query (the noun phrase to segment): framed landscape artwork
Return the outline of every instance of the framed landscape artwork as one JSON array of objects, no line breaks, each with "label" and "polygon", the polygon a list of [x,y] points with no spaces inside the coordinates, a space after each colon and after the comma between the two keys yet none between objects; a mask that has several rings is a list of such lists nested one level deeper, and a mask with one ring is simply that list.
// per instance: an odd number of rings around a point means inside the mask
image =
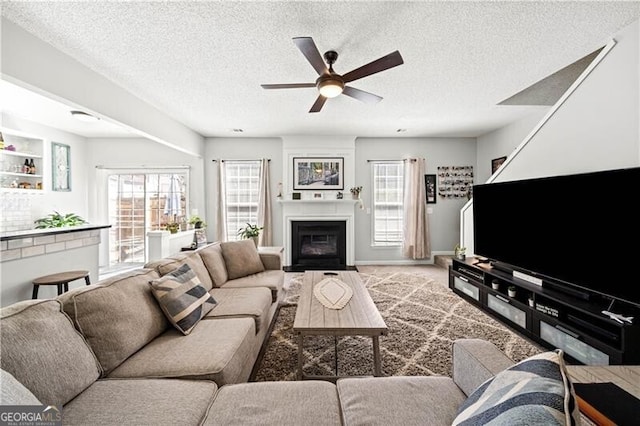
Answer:
[{"label": "framed landscape artwork", "polygon": [[436,190],[436,174],[425,174],[426,200],[427,204],[435,204],[437,199],[436,196],[437,191]]},{"label": "framed landscape artwork", "polygon": [[340,190],[344,189],[344,172],[343,167],[344,159],[340,157],[330,158],[293,158],[293,190]]}]

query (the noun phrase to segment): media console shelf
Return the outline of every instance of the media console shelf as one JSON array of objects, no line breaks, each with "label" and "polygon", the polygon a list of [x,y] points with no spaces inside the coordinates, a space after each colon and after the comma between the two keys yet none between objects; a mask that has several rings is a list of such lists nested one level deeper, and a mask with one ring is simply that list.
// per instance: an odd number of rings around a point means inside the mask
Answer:
[{"label": "media console shelf", "polygon": [[[632,324],[622,324],[601,313],[610,307],[611,300],[596,294],[589,294],[588,300],[577,294],[569,294],[547,282],[541,286],[516,277],[509,273],[486,264],[476,264],[479,260],[475,258],[460,260],[454,258],[449,270],[449,287],[457,294],[525,336],[550,349],[561,348],[572,362],[590,365],[625,365],[640,364],[640,308],[616,300],[610,310],[621,315],[635,317]],[[515,288],[515,295],[509,295],[509,287]]]}]

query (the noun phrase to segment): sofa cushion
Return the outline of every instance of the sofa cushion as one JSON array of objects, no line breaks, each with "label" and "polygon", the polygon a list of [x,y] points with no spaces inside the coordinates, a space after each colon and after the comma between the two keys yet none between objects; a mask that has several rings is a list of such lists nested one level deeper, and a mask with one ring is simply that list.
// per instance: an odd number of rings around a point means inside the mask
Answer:
[{"label": "sofa cushion", "polygon": [[320,425],[340,425],[340,408],[336,388],[332,383],[321,381],[300,381],[296,382],[262,382],[228,385],[224,386],[220,389],[204,425],[303,425],[307,424]]},{"label": "sofa cushion", "polygon": [[229,279],[234,279],[261,272],[265,270],[264,266],[261,261],[257,249],[253,240],[247,239],[243,239],[245,240],[226,242],[221,243],[221,248],[225,263]]},{"label": "sofa cushion", "polygon": [[159,278],[158,272],[148,269],[141,269],[135,271],[124,273],[95,285],[75,289],[59,297],[67,313],[72,319],[78,330],[84,335],[97,357],[106,375],[130,356],[166,330],[169,324],[151,291],[149,281]]},{"label": "sofa cushion", "polygon": [[474,339],[467,338],[454,341],[453,346],[453,369],[452,376],[454,381],[461,390],[468,396],[478,387],[484,382],[502,371],[514,365],[514,361],[509,358],[493,343],[483,339]]},{"label": "sofa cushion", "polygon": [[[234,383],[247,381],[253,363],[257,354],[254,321],[250,318],[230,318],[226,319],[201,321],[188,336],[184,336],[174,329],[170,329],[143,348],[127,360],[109,375],[113,378],[132,378],[136,377],[159,378],[185,378],[214,380],[219,386],[229,383]],[[249,368],[249,373],[245,374],[245,368]]]},{"label": "sofa cushion", "polygon": [[196,425],[201,424],[213,401],[217,388],[216,384],[210,381],[196,381],[153,379],[103,379],[96,382],[63,408],[63,425],[91,425]]},{"label": "sofa cushion", "polygon": [[257,273],[249,276],[230,280],[225,283],[220,287],[224,289],[236,288],[266,287],[271,291],[272,297],[272,302],[276,301],[280,292],[282,289],[284,281],[284,271],[280,270],[265,270],[267,271]]},{"label": "sofa cushion", "polygon": [[214,299],[201,284],[197,277],[188,264],[183,264],[178,269],[150,282],[152,292],[167,318],[175,328],[185,335],[189,334],[196,325],[207,313],[213,309],[216,303]]},{"label": "sofa cushion", "polygon": [[199,254],[193,251],[177,254],[145,265],[145,267],[154,269],[162,276],[163,276],[175,270],[184,264],[188,264],[190,267],[198,277],[201,283],[208,291],[214,286],[213,282],[208,270]]},{"label": "sofa cushion", "polygon": [[41,405],[41,403],[23,384],[16,380],[14,376],[5,370],[0,369],[0,406],[11,405]]},{"label": "sofa cushion", "polygon": [[454,425],[473,424],[485,424],[491,422],[498,424],[512,424],[521,423],[523,419],[531,419],[532,423],[550,425],[573,425],[580,424],[580,415],[573,387],[566,372],[561,349],[535,355],[520,362],[499,373],[476,389],[459,408],[459,412],[453,423]]},{"label": "sofa cushion", "polygon": [[98,379],[100,372],[97,360],[84,339],[73,326],[72,322],[63,311],[59,301],[49,299],[18,302],[0,310],[0,356],[1,368],[9,373],[22,384],[41,402],[48,405],[63,405],[80,393]]},{"label": "sofa cushion", "polygon": [[268,320],[271,303],[271,293],[269,289],[264,287],[258,287],[254,288],[241,288],[213,289],[209,292],[217,302],[215,308],[208,313],[205,318],[210,319],[240,317],[251,317],[255,320],[256,334],[265,328],[269,326]]},{"label": "sofa cushion", "polygon": [[224,260],[220,243],[213,243],[197,250],[197,252],[200,256],[212,279],[214,286],[218,287],[225,283],[228,279],[228,276]]},{"label": "sofa cushion", "polygon": [[389,425],[393,424],[414,425],[450,425],[456,414],[457,407],[464,401],[465,396],[450,378],[439,376],[418,377],[410,376],[398,377],[351,378],[337,380],[337,386],[344,425]]}]

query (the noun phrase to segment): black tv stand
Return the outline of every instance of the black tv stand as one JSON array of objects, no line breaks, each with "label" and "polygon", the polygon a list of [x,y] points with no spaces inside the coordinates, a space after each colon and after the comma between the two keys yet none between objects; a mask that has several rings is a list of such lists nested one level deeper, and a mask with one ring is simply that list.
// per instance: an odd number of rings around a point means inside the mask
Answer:
[{"label": "black tv stand", "polygon": [[[565,287],[544,282],[542,286],[513,276],[513,271],[501,264],[488,264],[471,257],[464,260],[454,258],[449,269],[449,286],[455,293],[519,333],[550,349],[560,348],[564,351],[569,362],[592,365],[640,365],[640,307],[616,300],[615,313],[627,317],[635,317],[633,322],[617,321],[601,312],[611,310],[611,299],[595,293],[571,289],[567,292]],[[512,298],[508,294],[508,287],[516,287],[516,295]]]}]

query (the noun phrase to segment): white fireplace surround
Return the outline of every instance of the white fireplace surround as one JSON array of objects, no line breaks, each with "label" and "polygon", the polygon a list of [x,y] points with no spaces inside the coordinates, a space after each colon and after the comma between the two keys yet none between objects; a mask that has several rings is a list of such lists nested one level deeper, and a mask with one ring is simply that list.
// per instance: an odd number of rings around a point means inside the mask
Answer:
[{"label": "white fireplace surround", "polygon": [[355,200],[280,200],[283,212],[284,248],[285,246],[284,259],[285,266],[291,266],[291,234],[293,221],[346,221],[346,264],[350,266],[355,264],[355,234],[354,230]]}]

